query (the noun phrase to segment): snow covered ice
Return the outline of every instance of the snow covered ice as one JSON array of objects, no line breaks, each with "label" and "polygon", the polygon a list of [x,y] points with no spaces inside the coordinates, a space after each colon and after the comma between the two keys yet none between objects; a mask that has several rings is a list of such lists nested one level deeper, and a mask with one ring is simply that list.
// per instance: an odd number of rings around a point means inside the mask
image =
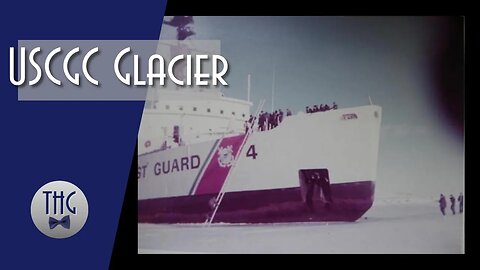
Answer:
[{"label": "snow covered ice", "polygon": [[463,215],[453,215],[448,211],[446,216],[442,216],[436,201],[413,201],[409,200],[397,201],[377,200],[374,205],[361,219],[353,223],[316,223],[261,225],[214,225],[210,227],[205,227],[201,225],[167,225],[139,224],[138,253],[144,253],[463,253],[464,242]]}]

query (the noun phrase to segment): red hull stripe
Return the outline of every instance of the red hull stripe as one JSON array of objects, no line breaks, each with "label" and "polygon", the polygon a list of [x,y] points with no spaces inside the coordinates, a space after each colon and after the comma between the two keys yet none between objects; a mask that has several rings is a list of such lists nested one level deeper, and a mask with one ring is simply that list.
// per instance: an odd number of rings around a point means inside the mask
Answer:
[{"label": "red hull stripe", "polygon": [[220,140],[219,138],[218,140],[216,140],[211,149],[207,157],[201,167],[195,179],[194,183],[191,188],[189,192],[189,195],[194,195],[199,183],[199,180],[204,173],[205,171],[206,165],[210,163],[211,160],[215,153],[215,151],[218,147]]},{"label": "red hull stripe", "polygon": [[223,138],[216,148],[210,161],[202,176],[194,193],[194,195],[219,193],[222,187],[239,151],[245,135],[236,136],[227,138]]}]

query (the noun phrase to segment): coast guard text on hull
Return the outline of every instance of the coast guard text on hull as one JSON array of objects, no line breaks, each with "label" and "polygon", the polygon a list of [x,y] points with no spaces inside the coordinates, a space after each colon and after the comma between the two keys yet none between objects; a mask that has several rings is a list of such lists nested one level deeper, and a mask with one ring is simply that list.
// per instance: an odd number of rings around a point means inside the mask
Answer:
[{"label": "coast guard text on hull", "polygon": [[[171,160],[156,161],[153,165],[153,173],[157,176],[161,174],[166,174],[173,173],[186,170],[191,170],[199,168],[201,162],[199,155],[194,155],[187,157],[175,158]],[[138,166],[138,178],[146,178],[146,171],[149,164]]]}]

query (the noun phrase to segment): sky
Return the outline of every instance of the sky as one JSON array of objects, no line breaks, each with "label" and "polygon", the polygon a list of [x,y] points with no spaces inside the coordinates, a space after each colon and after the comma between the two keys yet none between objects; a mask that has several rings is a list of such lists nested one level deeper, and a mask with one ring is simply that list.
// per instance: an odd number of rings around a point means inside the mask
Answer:
[{"label": "sky", "polygon": [[[377,180],[377,197],[423,198],[436,199],[440,193],[457,195],[464,190],[464,144],[463,133],[454,129],[438,100],[439,82],[435,77],[436,65],[439,61],[439,50],[445,46],[445,18],[437,17],[194,17],[195,40],[221,40],[222,54],[228,59],[230,72],[227,78],[230,87],[222,90],[226,96],[246,99],[247,75],[252,75],[251,92],[252,112],[261,99],[266,99],[266,109],[270,111],[273,76],[275,72],[275,108],[289,108],[294,112],[303,111],[307,105],[336,102],[340,108],[367,105],[370,97],[374,103],[380,105],[383,111]],[[172,27],[164,26],[161,35],[162,39],[175,39],[176,32]]]}]

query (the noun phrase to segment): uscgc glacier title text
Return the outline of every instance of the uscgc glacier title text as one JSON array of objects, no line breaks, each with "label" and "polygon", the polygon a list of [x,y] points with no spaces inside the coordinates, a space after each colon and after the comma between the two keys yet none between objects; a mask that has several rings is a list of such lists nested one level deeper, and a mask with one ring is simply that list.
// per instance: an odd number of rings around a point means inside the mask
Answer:
[{"label": "uscgc glacier title text", "polygon": [[[132,52],[130,46],[118,52],[112,65],[112,71],[118,80],[124,84],[130,86],[146,86],[165,85],[168,80],[179,86],[207,86],[228,85],[224,77],[227,74],[229,66],[227,60],[222,56],[217,54],[209,55],[206,54],[188,55],[183,54],[177,55],[167,62],[160,54],[154,54],[150,56],[147,62],[142,64],[147,66],[147,71],[146,75],[142,77],[140,73],[141,61],[138,54],[134,54],[131,59]],[[36,47],[28,52],[28,59],[29,65],[35,69],[36,75],[32,78],[26,78],[27,54],[25,47],[21,47],[17,67],[15,61],[15,48],[10,46],[10,82],[16,86],[21,86],[28,82],[28,85],[33,86],[40,82],[44,74],[53,83],[60,86],[64,83],[69,83],[79,86],[81,82],[79,73],[71,73],[70,68],[70,61],[75,55],[80,54],[80,48],[78,47],[63,53],[61,46],[50,51],[46,57],[44,63],[39,63],[36,59],[36,54],[42,51],[40,47]],[[96,47],[87,51],[82,60],[81,69],[83,77],[90,83],[97,86],[101,83],[95,78],[95,74],[90,73],[89,68],[90,62],[94,62],[95,55],[99,54],[100,48]],[[62,64],[64,74],[67,82],[56,77],[52,74],[51,63],[54,58],[60,58],[64,53]],[[133,66],[133,74],[121,72],[120,66],[123,61],[129,61]],[[178,65],[186,68],[186,75],[180,79],[174,72]],[[204,72],[207,61],[212,66],[208,68],[212,72]]]}]

